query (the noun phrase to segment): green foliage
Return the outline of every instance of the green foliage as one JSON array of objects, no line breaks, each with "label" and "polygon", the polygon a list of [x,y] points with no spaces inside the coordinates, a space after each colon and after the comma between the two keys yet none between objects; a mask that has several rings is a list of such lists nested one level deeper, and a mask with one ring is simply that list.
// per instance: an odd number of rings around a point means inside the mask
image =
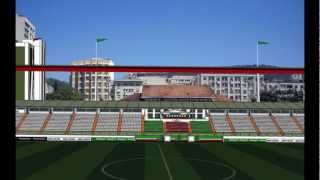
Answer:
[{"label": "green foliage", "polygon": [[262,92],[260,96],[261,101],[272,102],[277,102],[281,101],[294,102],[303,101],[303,92],[301,91],[290,90],[286,91],[282,91],[276,90],[278,91],[270,92]]},{"label": "green foliage", "polygon": [[78,93],[80,92],[73,91],[72,87],[66,82],[51,78],[50,77],[47,81],[48,85],[52,86],[54,88],[54,92],[50,94],[47,94],[46,97],[47,100],[84,100],[85,96],[83,93]]}]

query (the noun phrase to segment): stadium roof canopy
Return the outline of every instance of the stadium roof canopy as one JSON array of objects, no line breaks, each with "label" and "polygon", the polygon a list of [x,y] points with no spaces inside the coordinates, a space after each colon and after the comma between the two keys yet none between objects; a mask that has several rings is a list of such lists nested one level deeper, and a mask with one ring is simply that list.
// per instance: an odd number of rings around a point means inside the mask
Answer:
[{"label": "stadium roof canopy", "polygon": [[142,99],[151,98],[187,98],[191,99],[196,98],[207,98],[212,99],[213,95],[212,91],[206,86],[201,86],[181,85],[145,85],[143,88],[142,96],[141,97]]},{"label": "stadium roof canopy", "polygon": [[53,101],[24,101],[16,100],[16,107],[21,108],[29,108],[36,107],[43,108],[41,107],[50,108],[146,108],[150,109],[154,108],[157,109],[166,108],[189,109],[299,109],[304,110],[304,103],[275,102],[262,102],[258,103],[254,102],[198,102],[176,101],[96,101]]}]

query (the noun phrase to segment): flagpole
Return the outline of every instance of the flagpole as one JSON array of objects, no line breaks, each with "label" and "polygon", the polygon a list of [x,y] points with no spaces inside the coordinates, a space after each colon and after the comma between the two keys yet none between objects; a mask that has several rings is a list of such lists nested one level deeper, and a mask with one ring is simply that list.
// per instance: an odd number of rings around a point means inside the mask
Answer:
[{"label": "flagpole", "polygon": [[[257,73],[257,102],[260,102],[260,82],[259,73]],[[257,41],[257,63],[256,61],[257,65],[257,69],[259,66],[259,44]]]},{"label": "flagpole", "polygon": [[[95,101],[97,101],[97,72],[95,72]],[[96,65],[98,65],[98,43],[96,40]]]}]

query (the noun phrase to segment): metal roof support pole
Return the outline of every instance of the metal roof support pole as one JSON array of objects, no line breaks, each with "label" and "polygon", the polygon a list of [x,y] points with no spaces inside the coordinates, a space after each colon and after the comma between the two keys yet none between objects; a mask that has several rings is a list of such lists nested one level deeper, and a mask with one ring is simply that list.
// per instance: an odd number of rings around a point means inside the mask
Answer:
[{"label": "metal roof support pole", "polygon": [[155,109],[153,107],[152,112],[153,120],[155,117]]},{"label": "metal roof support pole", "polygon": [[209,120],[209,109],[206,109],[206,111],[205,116],[206,114],[205,119]]},{"label": "metal roof support pole", "polygon": [[198,109],[195,109],[195,119],[197,119],[198,115],[197,117],[198,113]]},{"label": "metal roof support pole", "polygon": [[146,108],[144,112],[145,114],[144,118],[145,120],[148,119],[148,109]]},{"label": "metal roof support pole", "polygon": [[206,117],[205,116],[205,109],[202,109],[202,118]]},{"label": "metal roof support pole", "polygon": [[164,109],[160,109],[160,118],[161,120],[163,116],[162,115],[164,111]]}]

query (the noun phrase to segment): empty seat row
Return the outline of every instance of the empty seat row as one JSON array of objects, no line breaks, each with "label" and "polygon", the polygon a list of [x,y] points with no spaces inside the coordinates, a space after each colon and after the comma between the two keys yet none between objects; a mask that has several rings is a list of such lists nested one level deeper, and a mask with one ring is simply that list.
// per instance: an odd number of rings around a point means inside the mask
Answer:
[{"label": "empty seat row", "polygon": [[49,113],[32,113],[32,112],[28,114],[24,122],[19,129],[19,130],[24,131],[39,131],[42,126],[44,121],[48,114]]},{"label": "empty seat row", "polygon": [[283,130],[286,133],[294,133],[299,132],[297,133],[301,132],[295,123],[289,118],[292,118],[288,115],[276,115],[276,117],[278,121],[279,125]]},{"label": "empty seat row", "polygon": [[20,121],[24,113],[22,113],[16,112],[16,124]]},{"label": "empty seat row", "polygon": [[225,119],[227,117],[223,114],[211,114],[212,124],[215,128],[217,132],[232,132],[227,123]]},{"label": "empty seat row", "polygon": [[259,114],[252,114],[252,117],[256,120],[256,124],[258,128],[259,128],[262,133],[278,133],[278,131],[271,118],[268,114],[263,115]]},{"label": "empty seat row", "polygon": [[64,132],[70,119],[71,113],[53,113],[51,117],[45,130],[45,132],[50,131],[60,131]]},{"label": "empty seat row", "polygon": [[77,113],[75,116],[75,118],[72,124],[72,126],[70,130],[71,132],[86,131],[91,131],[93,121],[95,117],[96,113]]},{"label": "empty seat row", "polygon": [[251,123],[248,115],[230,115],[230,117],[233,123],[234,129],[235,127],[236,132],[256,132],[254,128]]},{"label": "empty seat row", "polygon": [[117,128],[119,117],[119,113],[113,112],[111,113],[100,113],[99,115],[99,119],[97,123],[96,131],[114,132],[118,131],[117,130]]},{"label": "empty seat row", "polygon": [[141,113],[129,113],[125,112],[123,115],[122,120],[122,126],[121,131],[124,132],[137,132],[141,131]]}]

